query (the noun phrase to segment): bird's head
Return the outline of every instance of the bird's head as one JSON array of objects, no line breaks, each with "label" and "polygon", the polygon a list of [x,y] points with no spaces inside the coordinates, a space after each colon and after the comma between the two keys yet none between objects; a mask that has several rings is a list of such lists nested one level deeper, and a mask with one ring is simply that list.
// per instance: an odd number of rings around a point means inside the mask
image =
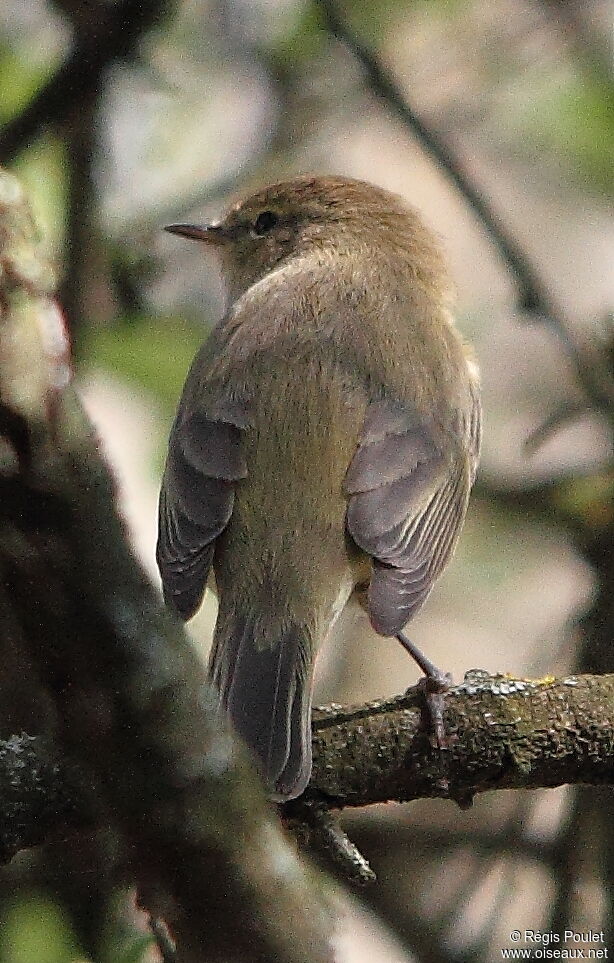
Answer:
[{"label": "bird's head", "polygon": [[167,227],[166,231],[214,245],[221,255],[224,275],[232,299],[238,297],[252,284],[289,258],[318,250],[358,256],[374,249],[396,252],[418,261],[431,264],[440,273],[441,260],[436,242],[415,211],[405,205],[401,198],[383,189],[365,182],[337,176],[303,176],[269,186],[233,204],[221,219],[204,225],[176,224]]}]

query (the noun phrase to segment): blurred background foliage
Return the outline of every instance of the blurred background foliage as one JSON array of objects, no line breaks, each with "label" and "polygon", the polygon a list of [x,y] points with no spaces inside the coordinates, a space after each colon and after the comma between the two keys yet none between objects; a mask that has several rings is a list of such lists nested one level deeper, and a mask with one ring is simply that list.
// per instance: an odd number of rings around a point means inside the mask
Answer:
[{"label": "blurred background foliage", "polygon": [[[45,248],[57,271],[74,345],[79,386],[118,476],[121,503],[138,553],[153,577],[157,486],[170,422],[191,357],[224,306],[217,266],[201,250],[162,233],[164,223],[216,214],[232,194],[292,173],[329,170],[376,181],[414,203],[443,238],[457,285],[461,328],[476,344],[484,381],[485,447],[482,467],[460,551],[412,632],[425,652],[459,678],[471,666],[523,674],[583,670],[614,671],[613,557],[612,412],[594,403],[564,349],[561,332],[518,308],[514,280],[474,213],[416,139],[366,86],[356,58],[329,32],[321,3],[299,0],[5,0],[0,7],[0,160],[16,169],[31,196]],[[563,311],[574,340],[600,370],[612,375],[614,133],[610,6],[606,0],[344,0],[337,12],[391,73],[420,118],[441,136],[520,245]],[[380,880],[364,894],[345,894],[338,941],[340,962],[438,963],[497,960],[513,928],[603,930],[614,954],[614,806],[604,791],[564,789],[528,795],[507,793],[480,799],[468,814],[431,800],[405,807],[376,807],[345,818]],[[0,963],[135,963],[156,957],[133,901],[118,893],[109,841],[82,840],[21,855],[0,876]],[[415,681],[414,669],[400,650],[371,634],[362,617],[351,614],[319,663],[318,698],[354,702],[391,694]],[[205,655],[216,606],[210,598],[191,627]],[[534,453],[524,445],[531,433],[552,416],[561,423]],[[41,726],[34,694],[22,725]],[[7,665],[3,691],[20,669]]]}]

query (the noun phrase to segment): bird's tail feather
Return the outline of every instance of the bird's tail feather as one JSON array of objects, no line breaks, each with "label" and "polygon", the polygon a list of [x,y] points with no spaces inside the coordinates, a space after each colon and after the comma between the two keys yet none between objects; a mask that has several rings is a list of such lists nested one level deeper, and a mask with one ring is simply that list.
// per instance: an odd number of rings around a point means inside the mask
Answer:
[{"label": "bird's tail feather", "polygon": [[280,630],[268,632],[254,617],[236,613],[218,619],[209,670],[210,676],[220,695],[220,704],[227,712],[236,730],[253,752],[269,793],[278,801],[296,797],[305,789],[311,773],[311,696],[313,665],[313,637],[307,627],[291,624]]}]

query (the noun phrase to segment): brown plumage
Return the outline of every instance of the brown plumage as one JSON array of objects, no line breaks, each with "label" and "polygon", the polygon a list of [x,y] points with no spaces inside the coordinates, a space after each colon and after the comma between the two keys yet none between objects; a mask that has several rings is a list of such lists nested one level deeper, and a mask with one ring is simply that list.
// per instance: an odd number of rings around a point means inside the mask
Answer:
[{"label": "brown plumage", "polygon": [[389,193],[371,185],[338,177],[304,177],[270,187],[232,207],[221,223],[204,228],[177,224],[169,230],[217,244],[230,296],[230,308],[201,348],[189,373],[171,435],[160,500],[158,558],[166,601],[186,619],[199,607],[211,566],[215,574],[220,606],[209,670],[221,703],[254,753],[271,795],[283,800],[303,791],[311,772],[311,688],[315,653],[353,591],[362,589],[373,628],[384,635],[396,635],[420,608],[453,551],[464,518],[479,453],[480,411],[477,370],[451,320],[449,283],[436,241],[415,212]]}]

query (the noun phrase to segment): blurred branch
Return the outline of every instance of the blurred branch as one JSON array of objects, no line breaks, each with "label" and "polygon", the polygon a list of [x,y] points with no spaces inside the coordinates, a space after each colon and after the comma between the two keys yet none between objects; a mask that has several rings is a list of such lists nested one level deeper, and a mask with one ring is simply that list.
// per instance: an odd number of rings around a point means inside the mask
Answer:
[{"label": "blurred branch", "polygon": [[51,748],[42,737],[34,737],[22,733],[0,743],[0,863],[8,862],[19,850],[39,845],[51,839],[93,829],[100,824],[100,813],[96,813],[95,796],[83,789],[76,774],[67,763],[59,765]]},{"label": "blurred branch", "polygon": [[120,0],[113,4],[97,4],[90,12],[86,25],[77,34],[70,55],[18,116],[9,121],[0,132],[0,161],[5,164],[12,160],[18,152],[30,143],[44,127],[62,125],[69,117],[74,105],[75,98],[93,94],[98,89],[102,73],[115,61],[127,56],[145,31],[160,21],[170,8],[171,0],[154,0],[145,4],[140,0]]},{"label": "blurred branch", "polygon": [[420,118],[392,76],[371,50],[367,48],[339,13],[335,0],[315,0],[316,5],[322,12],[327,28],[350,52],[362,68],[369,88],[386,106],[391,113],[397,116],[445,172],[476,215],[515,278],[519,289],[519,307],[537,316],[553,330],[573,364],[586,395],[596,409],[610,415],[614,404],[614,384],[610,374],[597,355],[586,347],[579,346],[562,311],[545,287],[539,274],[531,263],[523,248],[510,233],[502,220],[474,182],[452,145],[438,132]]},{"label": "blurred branch", "polygon": [[586,536],[586,528],[581,517],[570,510],[562,501],[560,496],[566,484],[571,484],[581,476],[575,475],[565,476],[553,480],[548,479],[525,487],[513,487],[500,482],[494,477],[478,476],[472,499],[482,499],[496,506],[500,510],[522,515],[525,520],[531,519],[551,525],[560,525],[567,529],[580,543]]},{"label": "blurred branch", "polygon": [[107,252],[101,239],[98,224],[97,188],[94,173],[97,157],[98,125],[98,108],[104,74],[114,62],[132,53],[144,32],[163,17],[170,7],[171,0],[157,0],[146,5],[140,0],[125,0],[112,4],[99,0],[84,4],[76,0],[52,0],[70,22],[74,39],[70,55],[24,109],[0,131],[0,162],[8,163],[44,129],[50,127],[65,140],[68,181],[66,224],[66,271],[62,285],[61,298],[68,322],[75,355],[79,353],[82,327],[89,321],[108,317],[113,300]]},{"label": "blurred branch", "polygon": [[538,0],[538,2],[558,28],[565,38],[576,50],[583,67],[588,69],[594,78],[602,85],[606,94],[611,97],[614,93],[611,85],[613,70],[611,43],[611,36],[606,29],[601,33],[596,25],[594,16],[589,4],[576,5],[572,0]]},{"label": "blurred branch", "polygon": [[267,76],[275,95],[274,117],[270,125],[260,133],[262,139],[254,145],[252,154],[236,168],[227,170],[203,184],[189,189],[183,194],[164,198],[156,206],[150,207],[146,213],[123,225],[117,233],[119,243],[134,242],[135,237],[144,238],[160,230],[160,225],[167,221],[209,204],[226,202],[228,195],[236,191],[238,186],[267,177],[286,166],[288,151],[297,149],[313,121],[309,108],[309,102],[301,83],[297,81],[295,73],[265,45],[256,42],[241,26],[241,18],[231,0],[217,0],[217,13],[223,33],[229,62],[236,60],[257,63]]},{"label": "blurred branch", "polygon": [[69,123],[65,124],[67,193],[66,197],[64,271],[59,296],[69,326],[73,357],[78,357],[81,346],[82,329],[91,322],[110,315],[107,274],[108,270],[106,251],[101,241],[99,226],[98,191],[94,174],[98,143],[98,91],[84,91],[74,104]]},{"label": "blurred branch", "polygon": [[[588,402],[614,426],[614,387],[611,330],[601,345],[578,344],[566,317],[545,289],[537,271],[474,182],[455,150],[439,133],[420,120],[391,75],[339,15],[336,0],[317,0],[330,32],[343,42],[363,69],[370,90],[396,115],[444,170],[479,219],[519,284],[519,306],[536,314],[563,344]],[[582,623],[583,642],[578,664],[583,671],[603,672],[612,671],[612,642],[614,626],[613,582],[614,540],[611,498],[596,491],[591,505],[582,497],[580,506],[568,488],[569,479],[550,480],[525,491],[512,490],[480,478],[478,484],[479,493],[515,511],[528,512],[549,522],[557,522],[570,531],[581,553],[590,562],[598,578],[594,602]],[[614,884],[614,823],[611,791],[580,788],[573,793],[572,811],[559,869],[553,874],[558,895],[546,927],[556,932],[576,919],[578,887],[586,886],[586,865],[580,854],[579,838],[603,840],[594,879],[601,884],[606,908],[602,918],[608,946],[614,938],[614,905],[611,898]],[[382,885],[370,891],[370,901],[420,958],[450,960],[449,928],[441,942],[437,939],[438,923],[431,916],[425,925],[408,890],[400,889],[396,865],[392,856],[384,862]],[[590,67],[599,83],[606,83],[611,67],[601,55],[596,36],[589,36],[584,7],[564,0],[542,0],[577,47],[583,47],[584,63]],[[586,406],[563,405],[533,437],[533,443],[539,445],[564,422],[580,414]],[[451,842],[447,836],[440,844],[439,857],[450,852]],[[453,900],[454,926],[458,926],[458,900]],[[436,841],[429,837],[429,850],[437,860]],[[480,866],[480,881],[495,864]],[[466,957],[479,958],[473,945]],[[491,958],[486,949],[480,959]]]},{"label": "blurred branch", "polygon": [[[67,383],[69,361],[50,281],[32,243],[32,226],[16,181],[0,175],[0,407],[0,624],[3,642],[23,648],[55,702],[59,722],[53,760],[44,744],[33,781],[23,783],[23,798],[12,797],[9,813],[18,811],[21,822],[8,825],[4,842],[5,859],[22,846],[41,842],[41,825],[56,833],[110,823],[124,839],[126,865],[152,915],[170,920],[183,960],[196,963],[205,947],[211,959],[236,960],[268,953],[281,963],[328,961],[327,915],[309,887],[309,879],[271,821],[244,754],[221,725],[203,680],[203,671],[180,626],[161,608],[156,595],[130,555],[115,509],[113,487],[88,423]],[[422,797],[449,797],[467,805],[474,793],[491,789],[551,786],[569,782],[611,785],[614,781],[614,675],[531,682],[473,673],[447,695],[445,723],[452,745],[443,752],[432,749],[423,725],[417,692],[355,709],[322,709],[314,719],[314,771],[308,794],[293,807],[335,808]],[[315,844],[354,869],[354,877],[368,878],[370,871],[348,839],[325,817],[314,822]],[[7,769],[0,786],[8,784],[36,743],[24,736],[7,741],[0,756]],[[80,787],[76,802],[57,781]]]},{"label": "blurred branch", "polygon": [[552,437],[564,426],[577,420],[586,413],[586,405],[573,401],[563,403],[547,417],[544,421],[531,431],[524,443],[525,452],[529,456],[534,454]]},{"label": "blurred branch", "polygon": [[[125,865],[150,913],[171,923],[181,963],[275,959],[281,963],[331,963],[329,912],[309,870],[300,863],[274,821],[246,753],[222,724],[204,681],[204,670],[181,626],[161,606],[157,595],[131,554],[116,510],[114,484],[99,454],[97,440],[69,383],[67,346],[51,280],[37,256],[30,217],[17,181],[0,171],[0,410],[14,415],[0,418],[0,635],[3,645],[24,649],[41,683],[54,699],[58,722],[53,741],[63,766],[77,767],[102,819],[119,833]],[[4,746],[3,764],[17,771],[29,741],[23,737]],[[54,764],[40,765],[35,783],[38,814],[42,775],[57,779]],[[61,804],[61,827],[71,822],[75,809]]]},{"label": "blurred branch", "polygon": [[151,918],[150,921],[150,927],[163,963],[175,963],[176,959],[176,947],[163,921]]},{"label": "blurred branch", "polygon": [[[395,852],[395,848],[412,853],[415,858],[432,855],[440,851],[454,852],[457,847],[465,847],[478,857],[488,856],[515,855],[549,867],[557,858],[557,840],[547,840],[523,834],[523,826],[502,816],[502,820],[496,828],[472,821],[470,826],[451,819],[443,823],[393,819],[388,822],[381,822],[373,819],[369,809],[354,816],[351,823],[353,836],[358,839],[361,849],[371,853],[378,852],[384,855]],[[526,794],[519,794],[516,798],[520,802],[534,799]],[[531,812],[529,808],[524,826],[529,820]]]}]

